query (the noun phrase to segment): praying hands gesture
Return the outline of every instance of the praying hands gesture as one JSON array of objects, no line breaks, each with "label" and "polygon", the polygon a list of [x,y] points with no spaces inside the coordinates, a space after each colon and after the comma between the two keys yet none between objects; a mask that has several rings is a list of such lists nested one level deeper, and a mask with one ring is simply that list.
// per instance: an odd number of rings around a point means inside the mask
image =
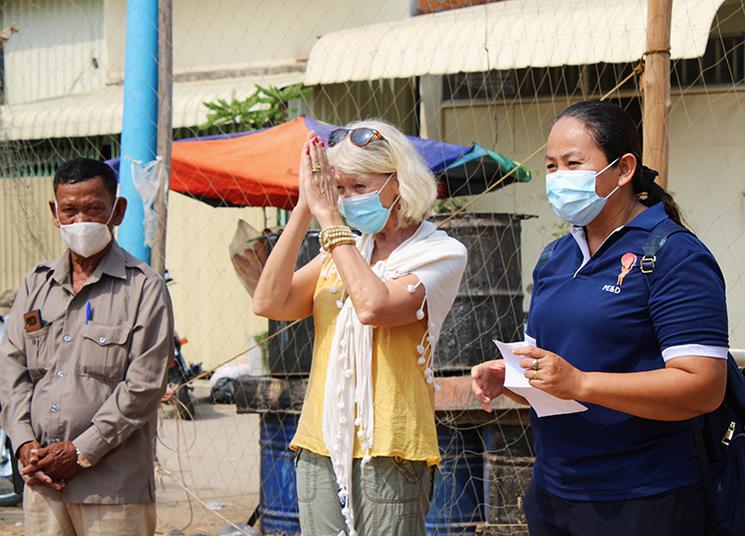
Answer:
[{"label": "praying hands gesture", "polygon": [[333,225],[339,225],[343,223],[337,207],[338,196],[332,168],[329,164],[325,149],[324,143],[320,137],[311,132],[305,142],[301,156],[299,180],[299,187],[300,193],[299,197],[298,208],[307,209],[318,220],[322,227]]}]

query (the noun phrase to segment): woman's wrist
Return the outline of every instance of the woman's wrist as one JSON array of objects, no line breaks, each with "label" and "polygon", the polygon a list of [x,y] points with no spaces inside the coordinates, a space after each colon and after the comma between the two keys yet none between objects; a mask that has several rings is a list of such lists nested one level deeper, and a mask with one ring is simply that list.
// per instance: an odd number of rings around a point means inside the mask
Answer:
[{"label": "woman's wrist", "polygon": [[590,402],[592,401],[593,381],[594,374],[589,372],[579,371],[578,379],[574,398],[581,401]]},{"label": "woman's wrist", "polygon": [[296,214],[303,215],[312,216],[309,205],[304,202],[298,202],[292,210],[292,214]]},{"label": "woman's wrist", "polygon": [[285,229],[291,224],[296,225],[304,231],[309,227],[312,220],[313,216],[311,212],[307,206],[303,207],[299,205],[296,205],[291,212],[289,220],[286,224]]},{"label": "woman's wrist", "polygon": [[326,209],[319,211],[317,211],[314,215],[318,221],[322,229],[327,227],[334,226],[340,226],[345,224],[343,219],[337,209]]}]

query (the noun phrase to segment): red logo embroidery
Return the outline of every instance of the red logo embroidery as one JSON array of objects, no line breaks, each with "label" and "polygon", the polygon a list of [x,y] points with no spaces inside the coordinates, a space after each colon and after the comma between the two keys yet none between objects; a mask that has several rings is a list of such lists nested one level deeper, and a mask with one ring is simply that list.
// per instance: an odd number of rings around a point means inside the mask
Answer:
[{"label": "red logo embroidery", "polygon": [[632,253],[625,253],[621,258],[621,265],[622,267],[621,272],[618,276],[616,285],[621,286],[624,278],[629,273],[636,263],[637,259],[636,255]]}]

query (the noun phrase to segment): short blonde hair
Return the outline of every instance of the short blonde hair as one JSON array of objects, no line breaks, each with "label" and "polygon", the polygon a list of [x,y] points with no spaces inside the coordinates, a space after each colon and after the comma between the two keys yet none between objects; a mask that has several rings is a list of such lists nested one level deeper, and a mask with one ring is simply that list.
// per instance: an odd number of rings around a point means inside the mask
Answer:
[{"label": "short blonde hair", "polygon": [[328,158],[332,167],[344,173],[357,174],[386,174],[395,173],[399,184],[400,208],[398,215],[398,222],[400,226],[418,223],[427,218],[437,197],[437,188],[435,178],[422,157],[405,135],[392,125],[380,119],[369,119],[350,123],[345,128],[351,129],[365,127],[377,130],[386,141],[375,141],[364,147],[359,147],[352,143],[348,136],[336,145],[328,149]]}]

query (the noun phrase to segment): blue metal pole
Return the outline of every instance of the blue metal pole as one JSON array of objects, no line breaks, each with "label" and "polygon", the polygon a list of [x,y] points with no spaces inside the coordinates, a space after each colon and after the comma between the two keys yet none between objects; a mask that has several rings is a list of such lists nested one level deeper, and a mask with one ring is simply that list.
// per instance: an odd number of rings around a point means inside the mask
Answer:
[{"label": "blue metal pole", "polygon": [[129,252],[145,262],[150,263],[150,249],[144,245],[144,210],[143,203],[132,181],[131,159],[146,164],[156,157],[157,137],[158,90],[158,0],[128,0],[127,4],[123,118],[121,141],[120,195],[127,199],[128,206],[125,218],[118,231],[118,242]]}]

